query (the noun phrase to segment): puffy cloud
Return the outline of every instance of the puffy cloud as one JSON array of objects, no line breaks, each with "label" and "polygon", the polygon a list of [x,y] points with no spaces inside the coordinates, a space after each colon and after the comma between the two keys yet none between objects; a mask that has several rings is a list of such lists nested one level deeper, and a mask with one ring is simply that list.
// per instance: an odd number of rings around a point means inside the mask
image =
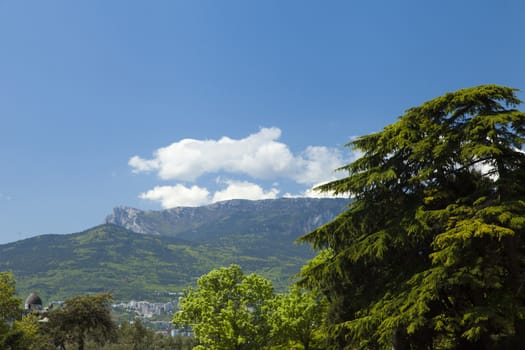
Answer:
[{"label": "puffy cloud", "polygon": [[189,187],[179,184],[172,186],[158,186],[146,192],[139,195],[139,198],[161,202],[163,208],[170,208],[182,206],[199,206],[209,204],[214,202],[232,199],[247,199],[251,200],[266,199],[272,199],[277,198],[279,190],[275,188],[266,191],[259,185],[245,181],[239,181],[227,180],[222,182],[228,185],[223,189],[216,192],[212,195],[208,189],[194,185]]},{"label": "puffy cloud", "polygon": [[333,180],[336,179],[336,174],[334,170],[342,166],[344,162],[341,152],[330,148],[318,146],[309,146],[302,154],[301,156],[295,158],[296,164],[296,168],[291,177],[292,179],[301,184],[311,185],[323,181]]},{"label": "puffy cloud", "polygon": [[291,179],[301,184],[310,184],[335,179],[333,170],[345,163],[340,150],[326,147],[309,147],[299,155],[294,155],[286,144],[277,141],[281,135],[281,130],[277,128],[262,128],[256,133],[241,139],[232,139],[228,137],[223,137],[218,140],[206,140],[184,139],[155,151],[153,159],[145,159],[138,156],[132,157],[128,163],[135,173],[155,171],[162,180],[194,181],[203,174],[223,172],[247,175],[255,179],[269,179],[286,178]]},{"label": "puffy cloud", "polygon": [[207,204],[210,202],[210,192],[205,188],[199,187],[195,185],[190,187],[179,184],[172,186],[157,186],[150,190],[139,195],[140,198],[156,201],[160,201],[163,208],[171,208],[181,206],[199,206]]},{"label": "puffy cloud", "polygon": [[[328,193],[322,193],[312,190],[316,185],[339,178],[343,174],[333,171],[348,162],[348,157],[343,157],[342,150],[320,146],[310,146],[295,155],[286,144],[278,141],[281,135],[281,130],[277,128],[262,128],[256,133],[240,139],[225,137],[215,140],[183,139],[156,150],[150,160],[136,156],[130,158],[128,163],[134,173],[155,172],[162,180],[174,180],[178,182],[195,182],[203,175],[216,174],[220,176],[225,173],[232,175],[238,180],[217,181],[217,188],[210,189],[194,185],[189,187],[180,183],[173,186],[159,186],[140,194],[140,198],[161,202],[164,209],[179,206],[198,206],[229,199],[267,199],[276,198],[281,192],[278,180],[288,183],[292,182],[308,188],[302,193],[292,195],[288,193],[284,197],[334,197]],[[269,189],[257,184],[257,180],[274,181]]]},{"label": "puffy cloud", "polygon": [[214,202],[232,199],[248,199],[252,200],[263,199],[274,199],[278,197],[279,190],[275,188],[270,189],[269,191],[265,191],[262,187],[256,184],[250,182],[244,181],[237,181],[227,180],[227,188],[216,192],[213,197],[213,202]]}]

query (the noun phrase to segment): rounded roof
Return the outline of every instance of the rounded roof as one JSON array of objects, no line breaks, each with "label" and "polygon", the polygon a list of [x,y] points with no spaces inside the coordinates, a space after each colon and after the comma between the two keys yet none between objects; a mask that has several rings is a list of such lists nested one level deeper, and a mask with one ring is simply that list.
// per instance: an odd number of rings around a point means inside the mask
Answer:
[{"label": "rounded roof", "polygon": [[32,292],[26,299],[25,304],[28,305],[42,305],[42,301],[38,294],[34,292]]}]

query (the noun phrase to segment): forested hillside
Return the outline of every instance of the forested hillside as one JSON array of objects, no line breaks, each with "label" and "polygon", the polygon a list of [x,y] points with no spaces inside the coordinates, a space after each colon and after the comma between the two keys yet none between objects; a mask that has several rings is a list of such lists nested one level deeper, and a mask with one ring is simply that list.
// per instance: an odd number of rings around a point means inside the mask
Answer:
[{"label": "forested hillside", "polygon": [[[137,233],[113,224],[106,224],[78,233],[62,235],[43,235],[0,246],[0,271],[13,271],[19,294],[25,296],[31,291],[38,291],[45,301],[59,300],[76,295],[95,292],[112,292],[117,300],[156,298],[156,291],[179,291],[195,282],[198,277],[217,267],[238,264],[248,272],[256,272],[272,280],[276,287],[283,290],[291,282],[291,278],[313,254],[309,246],[294,244],[294,240],[306,232],[312,222],[331,219],[342,210],[346,202],[342,200],[305,200],[239,201],[223,202],[218,206],[206,208],[187,208],[195,225],[192,229],[173,226],[173,231],[180,230],[180,234],[168,236],[169,231],[165,222],[170,220],[168,211],[139,213],[148,218],[147,224],[165,228],[164,235]],[[318,207],[315,203],[327,203]]]}]

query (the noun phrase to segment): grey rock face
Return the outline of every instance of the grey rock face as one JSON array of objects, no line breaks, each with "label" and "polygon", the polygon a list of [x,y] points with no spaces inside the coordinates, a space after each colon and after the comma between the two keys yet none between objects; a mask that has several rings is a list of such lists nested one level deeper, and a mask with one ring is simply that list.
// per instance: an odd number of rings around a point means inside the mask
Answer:
[{"label": "grey rock face", "polygon": [[200,241],[227,234],[255,234],[272,233],[281,236],[292,236],[292,240],[328,222],[344,210],[349,201],[348,199],[283,198],[270,200],[231,200],[200,207],[180,207],[158,211],[143,211],[138,209],[122,206],[114,208],[112,214],[106,218],[105,223],[121,226],[138,233],[156,235],[175,236],[190,240]]}]

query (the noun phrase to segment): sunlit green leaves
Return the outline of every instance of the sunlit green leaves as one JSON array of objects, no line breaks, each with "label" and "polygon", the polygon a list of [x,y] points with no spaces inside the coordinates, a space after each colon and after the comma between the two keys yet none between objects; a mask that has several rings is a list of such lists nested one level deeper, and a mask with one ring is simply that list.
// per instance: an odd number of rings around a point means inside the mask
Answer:
[{"label": "sunlit green leaves", "polygon": [[0,323],[19,316],[20,312],[20,307],[21,301],[15,294],[15,281],[11,273],[5,272],[0,272]]},{"label": "sunlit green leaves", "polygon": [[199,278],[196,289],[189,289],[180,302],[180,311],[175,314],[173,321],[176,326],[191,326],[199,342],[208,348],[215,349],[261,349],[269,343],[270,323],[269,303],[274,296],[272,282],[255,274],[245,275],[237,264],[229,267],[213,270]]}]

